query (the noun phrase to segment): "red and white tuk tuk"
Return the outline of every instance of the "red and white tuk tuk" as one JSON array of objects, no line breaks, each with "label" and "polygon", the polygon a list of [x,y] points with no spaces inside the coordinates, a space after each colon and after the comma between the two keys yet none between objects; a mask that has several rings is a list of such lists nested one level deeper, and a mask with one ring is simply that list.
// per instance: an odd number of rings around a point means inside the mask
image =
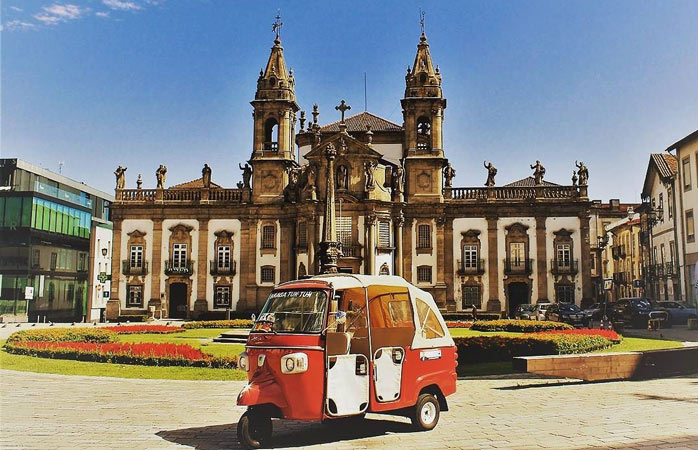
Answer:
[{"label": "red and white tuk tuk", "polygon": [[239,394],[236,404],[249,407],[237,424],[237,433],[240,444],[252,448],[262,447],[272,434],[272,418],[312,421],[324,421],[373,413],[383,413],[409,416],[416,430],[430,430],[436,426],[440,412],[448,409],[446,397],[456,391],[457,350],[435,302],[430,294],[395,276],[379,276],[331,274],[280,284],[269,296],[249,335],[245,352],[240,355],[239,366],[248,373],[248,383]]}]

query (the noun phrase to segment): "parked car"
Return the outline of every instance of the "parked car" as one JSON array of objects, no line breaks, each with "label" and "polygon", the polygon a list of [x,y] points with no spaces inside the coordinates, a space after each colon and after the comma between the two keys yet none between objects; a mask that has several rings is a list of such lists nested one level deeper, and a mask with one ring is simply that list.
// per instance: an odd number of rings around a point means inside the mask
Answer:
[{"label": "parked car", "polygon": [[534,314],[532,318],[534,320],[545,320],[545,314],[546,310],[554,303],[538,303],[537,305],[536,303],[534,310]]},{"label": "parked car", "polygon": [[622,298],[614,302],[609,303],[607,307],[607,316],[613,321],[622,321],[630,327],[646,327],[651,309],[651,303],[647,298],[634,297],[629,298]]},{"label": "parked car", "polygon": [[679,324],[686,324],[689,318],[698,318],[698,308],[694,307],[690,307],[680,302],[672,301],[659,301],[653,303],[653,311],[665,311],[668,316],[668,321],[670,325]]},{"label": "parked car", "polygon": [[574,326],[581,326],[586,324],[586,316],[582,310],[576,304],[570,303],[559,303],[551,305],[546,311],[545,316],[546,320],[561,322],[567,323]]},{"label": "parked car", "polygon": [[583,311],[586,317],[587,322],[593,320],[601,320],[603,316],[604,312],[604,303],[594,303]]},{"label": "parked car", "polygon": [[517,308],[514,314],[514,319],[529,320],[535,320],[535,309],[534,305],[530,304],[520,304]]}]

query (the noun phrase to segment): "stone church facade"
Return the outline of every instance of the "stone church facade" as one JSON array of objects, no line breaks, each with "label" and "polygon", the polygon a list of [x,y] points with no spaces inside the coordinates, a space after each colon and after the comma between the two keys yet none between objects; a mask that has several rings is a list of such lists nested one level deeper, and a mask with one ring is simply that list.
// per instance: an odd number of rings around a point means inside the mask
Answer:
[{"label": "stone church facade", "polygon": [[[259,311],[272,288],[281,282],[318,273],[328,178],[334,183],[337,240],[343,245],[337,266],[340,272],[399,275],[431,293],[444,311],[478,310],[509,313],[522,303],[570,301],[583,305],[591,300],[589,221],[591,203],[587,197],[587,171],[582,162],[572,184],[560,185],[543,180],[545,169],[536,161],[533,176],[500,187],[495,184],[496,169],[489,165],[486,187],[454,187],[454,174],[443,146],[444,111],[447,105],[441,89],[442,74],[432,60],[426,36],[422,32],[413,65],[406,71],[401,126],[367,112],[349,115],[350,107],[342,101],[336,108],[340,120],[321,126],[316,104],[309,119],[296,102],[294,75],[287,67],[280,39],[276,37],[265,69],[260,72],[253,107],[254,136],[251,157],[241,168],[243,177],[236,188],[224,188],[211,181],[211,168],[205,165],[200,180],[165,188],[165,171],[158,169],[158,189],[126,189],[122,171],[117,170],[117,187],[111,215],[114,223],[112,285],[107,317],[145,313],[152,307],[165,318],[223,317],[227,311]],[[333,152],[333,174],[328,177],[328,146]]]}]

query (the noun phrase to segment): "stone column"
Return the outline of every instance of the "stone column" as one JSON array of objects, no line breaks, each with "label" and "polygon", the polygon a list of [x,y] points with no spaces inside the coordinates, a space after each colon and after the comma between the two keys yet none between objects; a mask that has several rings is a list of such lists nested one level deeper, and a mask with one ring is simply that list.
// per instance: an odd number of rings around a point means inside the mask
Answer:
[{"label": "stone column", "polygon": [[536,266],[538,299],[531,299],[532,302],[537,300],[537,303],[547,302],[548,288],[547,254],[546,218],[544,217],[536,217]]},{"label": "stone column", "polygon": [[152,268],[151,277],[151,286],[150,301],[155,305],[161,305],[161,309],[167,309],[169,306],[165,300],[162,305],[163,300],[161,296],[160,283],[160,279],[162,271],[162,219],[158,218],[153,219],[153,242],[151,268]]},{"label": "stone column", "polygon": [[441,151],[443,146],[442,145],[442,131],[443,111],[441,107],[437,107],[433,115],[432,122],[432,150],[437,150]]},{"label": "stone column", "polygon": [[443,251],[444,255],[444,279],[446,286],[446,291],[447,311],[456,311],[456,306],[454,288],[454,265],[453,242],[453,219],[449,219],[446,220],[444,228],[444,247]]},{"label": "stone column", "polygon": [[294,234],[293,230],[295,227],[295,221],[287,219],[282,219],[280,222],[280,266],[279,273],[280,277],[278,281],[283,282],[296,278],[292,274],[296,271],[291,269],[291,253],[293,250]]},{"label": "stone column", "polygon": [[315,249],[317,232],[316,231],[317,226],[316,225],[317,216],[314,214],[312,214],[307,223],[308,243],[308,255],[307,274],[312,275],[316,274],[315,265]]},{"label": "stone column", "polygon": [[398,276],[403,276],[403,238],[402,233],[404,221],[404,217],[402,213],[394,219],[396,248],[394,264],[394,274]]},{"label": "stone column", "polygon": [[413,282],[412,276],[412,257],[413,253],[412,234],[412,230],[413,218],[406,218],[405,223],[402,229],[403,235],[403,249],[404,259],[403,272],[403,276],[407,281],[411,283]]},{"label": "stone column", "polygon": [[586,210],[579,218],[580,222],[581,242],[581,254],[579,258],[581,262],[582,298],[581,306],[587,306],[593,302],[592,298],[593,294],[591,278],[590,255],[591,255],[590,244],[590,227],[589,222],[590,218]]},{"label": "stone column", "polygon": [[249,311],[256,310],[256,306],[257,286],[256,282],[257,268],[256,258],[259,251],[257,247],[257,222],[253,219],[245,219],[241,221],[241,241],[240,262],[241,274],[240,272],[241,293],[241,297],[237,307],[238,311]]},{"label": "stone column", "polygon": [[196,275],[197,279],[197,295],[193,310],[193,317],[197,318],[203,313],[208,312],[208,303],[206,295],[207,289],[208,267],[208,218],[198,220],[199,224],[198,231],[198,240],[197,271]]},{"label": "stone column", "polygon": [[436,245],[437,259],[435,291],[435,300],[440,308],[446,307],[446,291],[447,287],[445,281],[445,273],[446,269],[445,264],[445,253],[444,249],[445,239],[445,227],[446,219],[442,217],[438,217],[436,220]]},{"label": "stone column", "polygon": [[488,311],[496,309],[501,311],[501,303],[499,299],[499,278],[498,265],[499,261],[498,252],[498,238],[497,234],[498,228],[498,219],[495,217],[487,217],[488,231],[488,262],[487,266],[489,285],[489,298],[486,307]]},{"label": "stone column", "polygon": [[370,215],[366,217],[366,223],[368,234],[368,243],[365,248],[366,274],[370,275],[374,275],[375,265],[375,258],[376,248],[375,231],[376,215]]},{"label": "stone column", "polygon": [[107,302],[105,314],[106,320],[116,320],[120,314],[121,301],[120,297],[121,263],[122,219],[114,219],[113,224],[112,250],[111,269],[110,298]]}]

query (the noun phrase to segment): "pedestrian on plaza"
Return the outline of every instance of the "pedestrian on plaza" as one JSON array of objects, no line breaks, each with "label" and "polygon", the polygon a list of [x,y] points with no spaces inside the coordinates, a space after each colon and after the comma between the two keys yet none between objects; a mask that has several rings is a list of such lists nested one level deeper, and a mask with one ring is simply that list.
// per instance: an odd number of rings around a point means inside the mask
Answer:
[{"label": "pedestrian on plaza", "polygon": [[477,320],[477,309],[475,305],[473,305],[472,308],[472,318],[473,322]]}]

